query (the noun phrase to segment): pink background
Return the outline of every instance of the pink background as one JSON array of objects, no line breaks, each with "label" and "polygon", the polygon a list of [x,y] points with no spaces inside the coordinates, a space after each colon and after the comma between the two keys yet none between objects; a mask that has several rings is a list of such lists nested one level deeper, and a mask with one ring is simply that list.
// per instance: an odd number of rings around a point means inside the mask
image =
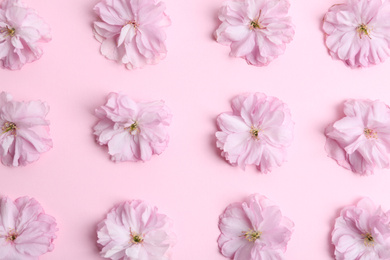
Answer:
[{"label": "pink background", "polygon": [[[335,218],[342,207],[354,203],[363,196],[368,196],[386,209],[390,209],[389,170],[378,170],[374,176],[362,177],[343,169],[327,156],[323,148],[325,140],[323,133],[325,126],[341,117],[343,102],[349,98],[380,99],[390,105],[390,61],[368,69],[351,70],[340,61],[332,60],[324,46],[321,20],[328,7],[342,0],[319,1],[305,0],[292,1],[290,12],[297,30],[293,42],[288,45],[285,53],[265,68],[250,66],[243,60],[228,57],[229,48],[215,42],[212,35],[218,25],[217,14],[223,0],[166,0],[167,11],[173,23],[167,30],[168,57],[157,65],[134,71],[127,71],[124,67],[106,59],[99,53],[99,43],[93,38],[92,23],[96,18],[92,10],[98,0],[72,0],[62,1],[26,0],[27,4],[38,11],[52,29],[53,40],[44,46],[43,58],[17,71],[0,70],[1,90],[11,93],[16,100],[43,100],[50,105],[51,136],[54,142],[54,148],[41,156],[40,160],[26,167],[10,168],[0,165],[0,195],[15,198],[26,195],[34,197],[42,204],[47,213],[56,217],[59,229],[54,251],[45,255],[40,259],[100,259],[96,243],[96,225],[114,205],[125,200],[142,199],[158,207],[160,211],[173,219],[178,242],[174,249],[174,259],[199,260],[222,260],[216,241],[219,235],[218,218],[227,205],[255,192],[265,195],[281,207],[283,214],[295,222],[295,229],[286,254],[286,259],[310,259],[323,260],[332,259],[333,248],[330,244],[330,235]],[[288,152],[288,161],[267,175],[260,174],[250,165],[245,171],[227,164],[215,147],[216,117],[219,113],[230,110],[230,100],[239,93],[256,91],[280,98],[289,105],[295,122],[294,141]],[[171,142],[165,152],[146,163],[114,163],[109,160],[106,147],[101,147],[95,143],[91,129],[97,121],[93,110],[104,103],[106,95],[111,91],[120,91],[137,100],[163,99],[173,112],[173,121],[170,127]]]}]

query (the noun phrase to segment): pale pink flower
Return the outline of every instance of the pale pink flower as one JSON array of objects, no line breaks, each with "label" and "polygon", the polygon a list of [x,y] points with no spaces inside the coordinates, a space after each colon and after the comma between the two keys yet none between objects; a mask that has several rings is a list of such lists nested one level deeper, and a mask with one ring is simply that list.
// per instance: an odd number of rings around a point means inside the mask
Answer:
[{"label": "pale pink flower", "polygon": [[14,202],[7,197],[3,197],[0,201],[0,260],[38,260],[39,256],[51,251],[54,249],[53,241],[56,237],[55,232],[57,231],[56,224],[56,220],[51,216],[46,214],[40,204],[35,199],[27,197],[22,197],[15,200]]},{"label": "pale pink flower", "polygon": [[48,151],[52,148],[52,141],[49,135],[49,121],[45,119],[46,116],[49,111],[49,106],[45,103],[38,101],[20,102],[12,100],[12,96],[4,92],[0,93],[0,124],[1,128],[0,137],[0,157],[3,164],[9,166],[23,166],[39,159],[41,153]]},{"label": "pale pink flower", "polygon": [[347,3],[335,5],[329,9],[324,18],[323,27],[326,37],[325,42],[330,54],[333,58],[342,60],[349,66],[353,68],[360,67],[365,67],[383,62],[390,54],[390,1],[386,0],[347,0]]},{"label": "pale pink flower", "polygon": [[98,243],[101,248],[101,257],[108,258],[115,260],[167,260],[171,259],[172,252],[172,248],[175,242],[175,237],[172,231],[172,221],[166,215],[158,213],[157,208],[149,205],[143,201],[139,200],[135,200],[122,203],[112,209],[107,215],[106,219],[99,223],[97,232],[98,238]]},{"label": "pale pink flower", "polygon": [[390,151],[390,109],[387,105],[380,101],[362,100],[347,100],[344,105],[344,111],[345,117],[328,126],[325,130],[326,142],[325,149],[329,157],[333,158],[341,166],[354,172],[362,174],[372,174],[375,167],[381,168],[389,168],[389,162],[388,154]]},{"label": "pale pink flower", "polygon": [[294,35],[293,25],[290,17],[286,16],[290,5],[288,0],[231,0],[225,2],[219,12],[219,19],[222,23],[216,31],[216,40],[220,43],[226,45],[230,45],[231,49],[230,55],[236,57],[244,58],[250,65],[263,66],[267,65],[278,56],[284,53],[287,43],[291,42]]},{"label": "pale pink flower", "polygon": [[218,239],[218,243],[221,253],[228,258],[236,260],[278,260],[283,259],[283,254],[286,250],[287,244],[291,237],[294,224],[291,220],[283,216],[278,206],[277,206],[265,197],[258,194],[253,194],[245,199],[243,203],[236,202],[228,206],[220,217],[219,227],[221,234]]},{"label": "pale pink flower", "polygon": [[341,211],[340,216],[336,220],[334,229],[332,233],[332,242],[335,246],[335,254],[336,260],[385,260],[390,259],[390,222],[389,213],[385,213],[381,208],[376,206],[370,199],[364,198],[358,202],[356,206],[350,206],[346,207]]},{"label": "pale pink flower", "polygon": [[51,40],[50,29],[48,25],[37,14],[35,10],[26,7],[18,0],[5,0],[0,3],[0,62],[3,67],[14,70],[19,69],[25,64],[37,60],[42,56],[43,52],[39,45],[40,42],[47,42]]},{"label": "pale pink flower", "polygon": [[109,93],[106,104],[100,107],[95,111],[99,121],[94,128],[94,132],[97,142],[101,145],[107,145],[112,161],[145,161],[149,160],[153,154],[161,154],[167,146],[169,141],[168,128],[172,116],[164,101],[140,102],[135,102],[125,95],[116,93]]},{"label": "pale pink flower", "polygon": [[135,0],[103,0],[95,6],[94,10],[101,20],[94,22],[94,30],[95,38],[101,42],[101,53],[107,58],[125,64],[128,69],[142,68],[146,64],[155,64],[165,57],[167,52],[165,44],[166,37],[165,28],[171,24],[170,19],[164,12],[166,8],[163,2],[156,0],[145,0],[141,1]]},{"label": "pale pink flower", "polygon": [[286,147],[291,144],[293,137],[293,123],[290,112],[286,104],[274,97],[269,97],[259,92],[254,94],[240,95],[234,98],[232,102],[232,108],[233,112],[228,112],[220,114],[217,119],[217,123],[220,130],[216,133],[217,141],[217,147],[222,150],[222,154],[233,166],[239,165],[243,170],[247,164],[252,164],[256,165],[259,171],[266,173],[270,171],[272,167],[281,165],[286,159]]}]

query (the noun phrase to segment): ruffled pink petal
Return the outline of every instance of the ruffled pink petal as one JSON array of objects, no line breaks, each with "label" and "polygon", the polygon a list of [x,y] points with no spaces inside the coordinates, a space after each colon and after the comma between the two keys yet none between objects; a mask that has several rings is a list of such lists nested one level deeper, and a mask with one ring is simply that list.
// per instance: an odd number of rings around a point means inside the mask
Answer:
[{"label": "ruffled pink petal", "polygon": [[106,105],[99,107],[96,111],[96,116],[100,119],[94,128],[94,132],[97,142],[102,145],[108,144],[109,152],[113,161],[149,161],[153,154],[161,154],[167,146],[169,141],[169,136],[167,128],[170,124],[172,116],[169,110],[163,101],[145,102],[136,102],[124,95],[111,92],[108,96]]},{"label": "ruffled pink petal", "polygon": [[0,62],[3,67],[13,70],[20,69],[24,64],[35,61],[40,58],[43,52],[39,45],[40,42],[47,42],[51,40],[50,29],[48,25],[37,15],[35,11],[20,4],[19,1],[11,0],[5,0],[0,7],[1,11],[0,20],[0,29],[9,28],[13,28],[14,32],[12,35],[8,33],[2,33],[0,40]]},{"label": "ruffled pink petal", "polygon": [[36,200],[26,197],[19,198],[13,202],[9,198],[5,197],[0,200],[0,213],[1,211],[0,225],[6,233],[2,235],[8,236],[11,231],[15,238],[12,242],[6,241],[0,244],[1,251],[0,256],[3,259],[36,259],[40,256],[54,249],[53,241],[56,237],[55,232],[57,231],[55,218],[45,214],[41,206]]},{"label": "ruffled pink petal", "polygon": [[372,174],[375,168],[388,168],[390,165],[388,154],[390,150],[390,130],[389,126],[390,118],[390,108],[380,101],[360,100],[350,100],[345,103],[344,113],[347,115],[326,128],[325,133],[327,139],[325,149],[330,157],[336,160],[342,166],[355,172],[362,174]]},{"label": "ruffled pink petal", "polygon": [[249,0],[237,1],[231,0],[225,2],[219,13],[219,18],[222,23],[215,33],[216,41],[226,45],[230,45],[231,49],[230,56],[245,58],[249,64],[257,66],[264,66],[277,57],[285,52],[286,43],[292,40],[294,33],[293,26],[290,18],[286,16],[290,5],[286,0],[281,1],[275,0]]},{"label": "ruffled pink petal", "polygon": [[95,38],[99,40],[102,44],[101,51],[106,58],[122,63],[129,69],[141,68],[146,64],[154,64],[158,62],[166,56],[166,48],[165,43],[166,37],[164,28],[170,25],[170,19],[165,13],[165,4],[162,2],[157,2],[153,0],[138,1],[118,0],[103,0],[95,6],[94,10],[101,20],[94,23]]},{"label": "ruffled pink petal", "polygon": [[[384,15],[390,14],[389,10],[386,6],[387,1],[375,0],[351,0],[344,4],[336,5],[330,8],[324,18],[323,29],[326,35],[326,39],[325,43],[332,57],[343,61],[352,68],[362,67],[366,67],[377,64],[384,61],[390,54],[389,44],[390,42],[390,29],[387,22],[382,22]],[[366,29],[358,29],[362,26]]]},{"label": "ruffled pink petal", "polygon": [[222,155],[233,165],[237,165],[244,170],[246,165],[256,165],[259,170],[265,173],[271,170],[272,166],[280,166],[286,159],[286,147],[292,142],[293,136],[293,128],[294,124],[291,119],[290,111],[284,103],[277,99],[272,97],[268,97],[263,94],[257,93],[248,95],[241,95],[233,99],[232,104],[233,113],[222,113],[217,119],[218,128],[222,131],[216,132],[217,142],[217,147],[222,150]]},{"label": "ruffled pink petal", "polygon": [[[143,201],[135,200],[122,203],[111,210],[107,215],[106,219],[98,224],[98,243],[101,247],[101,256],[112,259],[139,259],[150,260],[165,259],[170,260],[169,251],[174,244],[173,235],[171,231],[170,219],[164,215],[157,212],[157,209],[150,206]],[[135,235],[141,236],[144,241],[135,243],[132,236]]]}]

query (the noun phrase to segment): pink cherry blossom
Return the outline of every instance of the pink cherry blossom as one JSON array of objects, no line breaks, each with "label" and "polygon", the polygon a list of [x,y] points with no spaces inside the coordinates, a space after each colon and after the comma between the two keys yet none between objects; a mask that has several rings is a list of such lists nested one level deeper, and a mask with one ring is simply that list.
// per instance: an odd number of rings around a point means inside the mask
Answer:
[{"label": "pink cherry blossom", "polygon": [[264,173],[270,172],[272,167],[281,165],[286,159],[286,147],[291,144],[293,137],[293,123],[290,112],[286,104],[274,97],[269,97],[259,92],[254,94],[240,95],[234,98],[232,102],[232,106],[233,112],[221,113],[217,119],[217,123],[220,130],[216,133],[217,141],[217,147],[222,150],[222,154],[233,166],[239,165],[243,170],[247,164],[253,164],[257,166],[258,170]]},{"label": "pink cherry blossom", "polygon": [[346,3],[332,6],[326,14],[324,18],[323,27],[326,37],[325,42],[330,54],[333,58],[342,60],[349,66],[353,68],[360,67],[365,67],[383,62],[390,54],[390,23],[388,18],[390,15],[390,1],[386,0],[347,0]]},{"label": "pink cherry blossom", "polygon": [[389,167],[389,161],[388,154],[390,151],[390,110],[388,106],[382,102],[378,101],[364,100],[347,100],[344,105],[344,113],[346,116],[327,127],[325,131],[326,139],[325,149],[329,157],[333,158],[341,166],[354,172],[361,174],[372,174],[376,167],[381,169]]},{"label": "pink cherry blossom", "polygon": [[163,101],[141,102],[135,102],[128,97],[122,94],[110,93],[107,99],[107,103],[96,110],[96,114],[99,119],[99,121],[94,128],[97,142],[101,145],[107,145],[112,160],[116,162],[123,161],[145,161],[149,160],[153,154],[160,154],[164,151],[168,144],[169,139],[168,130],[172,115]]},{"label": "pink cherry blossom", "polygon": [[94,22],[94,28],[95,38],[101,42],[101,53],[107,58],[125,64],[128,69],[142,68],[146,64],[155,64],[165,57],[167,52],[165,44],[166,37],[165,28],[171,24],[170,19],[165,13],[165,4],[156,0],[145,0],[141,1],[131,0],[103,0],[95,6],[94,10],[101,20]]},{"label": "pink cherry blossom", "polygon": [[346,207],[341,211],[340,216],[336,220],[334,229],[332,233],[332,242],[335,247],[335,254],[336,260],[381,260],[390,259],[390,217],[389,213],[385,213],[381,208],[376,206],[370,199],[364,198],[358,202],[356,206],[350,206]]},{"label": "pink cherry blossom", "polygon": [[41,206],[35,199],[27,197],[22,197],[15,200],[14,202],[7,197],[3,197],[0,201],[0,260],[38,260],[39,256],[51,251],[54,249],[53,241],[56,237],[55,232],[57,231],[55,218],[46,214]]},{"label": "pink cherry blossom", "polygon": [[0,124],[1,128],[0,137],[0,157],[3,164],[9,166],[23,166],[39,159],[41,153],[48,151],[52,148],[52,141],[49,135],[49,121],[45,119],[45,118],[49,111],[49,107],[47,104],[40,101],[20,102],[12,100],[12,96],[4,92],[0,93]]},{"label": "pink cherry blossom", "polygon": [[20,69],[24,64],[35,61],[42,56],[43,52],[39,45],[40,42],[47,42],[51,40],[50,31],[49,27],[37,14],[35,10],[26,7],[18,0],[5,0],[0,3],[0,64],[4,67],[13,70]]},{"label": "pink cherry blossom", "polygon": [[222,23],[217,30],[215,34],[218,42],[225,45],[230,45],[231,49],[230,55],[236,57],[244,58],[250,65],[263,66],[267,65],[278,56],[284,53],[287,43],[291,42],[294,35],[293,25],[290,17],[286,16],[290,5],[288,0],[231,0],[225,2],[219,12],[219,19]]},{"label": "pink cherry blossom", "polygon": [[122,203],[112,209],[107,215],[106,219],[99,223],[97,232],[98,238],[98,243],[101,248],[101,257],[108,258],[115,260],[171,260],[172,248],[175,242],[175,237],[171,230],[172,228],[172,221],[166,215],[158,213],[157,208],[149,205],[143,201],[139,200],[135,200]]},{"label": "pink cherry blossom", "polygon": [[279,260],[284,259],[283,254],[286,250],[287,244],[291,237],[294,224],[292,221],[282,215],[279,207],[265,197],[258,194],[253,194],[245,199],[243,203],[236,202],[228,206],[224,212],[220,217],[219,227],[221,234],[218,239],[218,243],[221,253],[228,258],[236,260]]}]

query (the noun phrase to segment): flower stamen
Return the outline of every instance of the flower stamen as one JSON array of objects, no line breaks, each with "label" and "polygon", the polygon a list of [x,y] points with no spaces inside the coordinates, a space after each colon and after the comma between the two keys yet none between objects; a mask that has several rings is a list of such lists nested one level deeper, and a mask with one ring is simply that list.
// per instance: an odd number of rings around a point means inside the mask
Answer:
[{"label": "flower stamen", "polygon": [[257,127],[252,126],[250,132],[253,138],[258,140],[259,139],[259,135],[261,131],[262,132],[264,131],[261,129],[255,128]]},{"label": "flower stamen", "polygon": [[134,29],[137,30],[139,25],[134,21],[128,21],[126,25],[128,24],[132,26],[133,26]]},{"label": "flower stamen", "polygon": [[3,134],[11,131],[11,134],[16,135],[16,130],[17,128],[15,123],[11,122],[6,122],[2,128],[1,127],[2,133]]},{"label": "flower stamen", "polygon": [[135,134],[136,131],[137,133],[141,130],[139,130],[139,126],[137,121],[134,121],[133,124],[129,125],[131,126],[124,128],[127,130],[132,134]]},{"label": "flower stamen", "polygon": [[7,236],[6,237],[6,241],[13,242],[18,236],[18,232],[17,234],[14,230],[10,230]]},{"label": "flower stamen", "polygon": [[132,232],[130,228],[130,236],[131,238],[130,243],[136,244],[143,243],[144,239],[143,239],[142,235],[135,233],[137,232]]},{"label": "flower stamen", "polygon": [[362,36],[366,35],[367,36],[371,39],[371,38],[369,34],[370,30],[366,24],[362,24],[357,27],[357,31],[359,35],[360,39],[362,39]]},{"label": "flower stamen", "polygon": [[362,234],[362,235],[364,238],[364,245],[368,247],[369,246],[373,246],[375,245],[375,241],[373,237],[370,233],[367,232],[366,234]]},{"label": "flower stamen", "polygon": [[247,240],[251,242],[253,242],[257,240],[258,239],[260,239],[262,232],[253,230],[250,230],[246,232],[244,231],[242,231],[242,232]]},{"label": "flower stamen", "polygon": [[249,26],[251,30],[258,29],[266,29],[266,27],[262,25],[259,21],[261,15],[261,11],[260,9],[259,15],[256,17],[258,18],[256,18],[250,22],[250,26]]},{"label": "flower stamen", "polygon": [[1,28],[0,29],[0,33],[6,33],[6,35],[10,35],[8,36],[12,37],[14,36],[16,32],[15,28],[10,28],[7,26],[4,28],[5,27]]},{"label": "flower stamen", "polygon": [[377,131],[376,133],[373,129],[365,128],[364,131],[364,135],[365,135],[367,139],[371,139],[372,138],[377,139]]}]

